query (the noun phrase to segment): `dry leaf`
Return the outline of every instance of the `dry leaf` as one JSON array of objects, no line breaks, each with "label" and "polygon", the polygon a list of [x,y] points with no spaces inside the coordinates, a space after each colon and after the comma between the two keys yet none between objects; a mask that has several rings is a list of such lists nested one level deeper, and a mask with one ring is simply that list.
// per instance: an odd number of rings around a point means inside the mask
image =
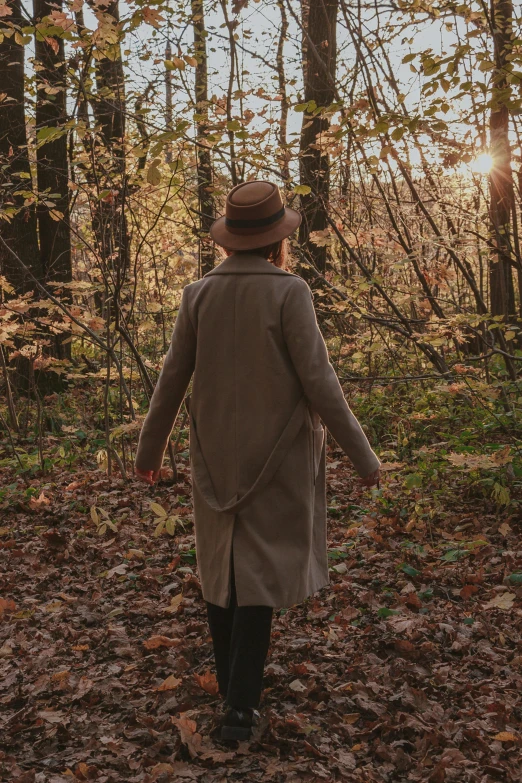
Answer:
[{"label": "dry leaf", "polygon": [[504,610],[508,610],[512,608],[515,598],[514,594],[507,591],[497,595],[483,606],[484,609],[491,609],[496,608]]},{"label": "dry leaf", "polygon": [[177,726],[180,732],[182,743],[187,745],[190,754],[192,758],[196,757],[201,748],[202,739],[201,735],[196,731],[197,726],[195,721],[185,717],[182,712],[179,719],[173,716],[171,718],[172,723]]},{"label": "dry leaf", "polygon": [[30,498],[29,503],[30,508],[34,510],[39,510],[51,504],[51,500],[45,496],[44,492],[42,491],[38,498],[32,497]]},{"label": "dry leaf", "polygon": [[359,719],[360,717],[360,713],[349,713],[342,716],[344,722],[348,723],[351,725],[355,724]]},{"label": "dry leaf", "polygon": [[128,570],[128,565],[124,563],[123,563],[114,567],[107,572],[106,576],[109,578],[115,575],[125,575],[127,570]]},{"label": "dry leaf", "polygon": [[518,737],[512,733],[503,731],[497,734],[492,739],[502,742],[518,742]]},{"label": "dry leaf", "polygon": [[11,599],[4,599],[0,597],[0,619],[2,619],[5,613],[13,612],[16,610],[16,606],[15,602]]},{"label": "dry leaf", "polygon": [[173,597],[172,597],[170,605],[163,610],[169,612],[176,613],[180,606],[183,599],[182,593],[180,593]]},{"label": "dry leaf", "polygon": [[194,674],[195,678],[198,683],[203,690],[212,695],[217,695],[219,691],[218,681],[217,683],[216,675],[209,670],[206,670],[203,675]]},{"label": "dry leaf", "polygon": [[462,587],[459,594],[465,600],[469,599],[473,594],[477,593],[479,588],[475,585],[471,584],[467,584]]},{"label": "dry leaf", "polygon": [[166,691],[174,690],[181,684],[182,680],[177,678],[173,675],[169,675],[160,686],[157,686],[154,690],[161,692]]},{"label": "dry leaf", "polygon": [[178,639],[173,639],[165,636],[159,635],[152,635],[148,640],[143,643],[147,649],[156,649],[160,647],[174,647],[178,646],[182,644],[182,640]]},{"label": "dry leaf", "polygon": [[37,713],[39,718],[40,718],[51,724],[63,723],[65,717],[63,712],[53,710],[49,709],[50,710],[42,710]]},{"label": "dry leaf", "polygon": [[306,687],[299,679],[295,679],[297,680],[292,681],[289,686],[290,689],[296,692],[301,692],[306,691]]},{"label": "dry leaf", "polygon": [[382,462],[379,469],[382,472],[395,471],[399,470],[405,466],[405,463],[401,462]]},{"label": "dry leaf", "polygon": [[[65,491],[70,492],[72,492],[81,487],[84,483],[85,482],[79,481],[74,481],[65,487]],[[76,428],[74,428],[74,431],[76,431]]]},{"label": "dry leaf", "polygon": [[79,700],[85,696],[94,686],[94,682],[90,679],[88,677],[82,676],[78,684],[78,687],[72,699],[74,701]]}]

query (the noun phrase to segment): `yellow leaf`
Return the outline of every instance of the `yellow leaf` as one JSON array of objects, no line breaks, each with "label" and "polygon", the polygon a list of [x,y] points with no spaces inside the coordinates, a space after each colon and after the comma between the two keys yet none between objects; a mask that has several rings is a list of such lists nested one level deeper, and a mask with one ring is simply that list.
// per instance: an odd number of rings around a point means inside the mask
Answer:
[{"label": "yellow leaf", "polygon": [[171,603],[170,606],[165,608],[165,611],[175,613],[178,609],[181,604],[183,597],[182,593],[179,593],[171,599]]},{"label": "yellow leaf", "polygon": [[159,521],[154,531],[154,537],[157,537],[162,533],[165,526],[165,520],[164,518]]},{"label": "yellow leaf", "polygon": [[179,517],[175,516],[173,517],[169,517],[166,521],[165,528],[168,534],[172,536],[175,534],[176,525],[179,518]]},{"label": "yellow leaf", "polygon": [[157,186],[161,183],[161,174],[158,168],[158,166],[153,164],[149,168],[147,172],[147,181],[150,185]]},{"label": "yellow leaf", "polygon": [[167,516],[165,509],[159,504],[151,501],[150,506],[151,510],[159,517],[164,518]]},{"label": "yellow leaf", "polygon": [[515,742],[518,740],[517,736],[510,732],[500,732],[494,736],[493,739],[502,742],[508,742],[510,741]]}]

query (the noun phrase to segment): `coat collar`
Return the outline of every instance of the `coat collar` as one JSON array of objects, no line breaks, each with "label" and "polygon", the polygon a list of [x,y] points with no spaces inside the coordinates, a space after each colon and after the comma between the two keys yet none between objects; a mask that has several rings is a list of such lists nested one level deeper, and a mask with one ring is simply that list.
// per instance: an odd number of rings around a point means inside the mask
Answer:
[{"label": "coat collar", "polygon": [[262,256],[251,254],[242,253],[229,256],[225,259],[217,266],[205,274],[203,277],[219,274],[275,274],[292,275],[292,273],[279,268],[274,265]]}]

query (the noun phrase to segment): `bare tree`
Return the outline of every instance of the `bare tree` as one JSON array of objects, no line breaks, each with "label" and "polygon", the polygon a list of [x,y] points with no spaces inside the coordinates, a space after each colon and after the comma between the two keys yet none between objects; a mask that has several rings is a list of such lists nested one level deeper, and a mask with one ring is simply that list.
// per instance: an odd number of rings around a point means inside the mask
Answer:
[{"label": "bare tree", "polygon": [[197,161],[198,199],[200,217],[199,250],[200,274],[203,275],[214,267],[215,260],[214,248],[209,239],[209,230],[215,215],[215,206],[213,192],[213,171],[211,155],[211,151],[206,138],[209,132],[208,81],[206,37],[203,0],[191,0],[193,30],[194,36],[194,52],[197,63],[195,70],[195,87],[197,135],[196,157]]},{"label": "bare tree", "polygon": [[303,34],[305,39],[303,67],[304,81],[304,101],[307,105],[303,120],[300,143],[300,183],[310,188],[310,192],[302,196],[303,220],[300,229],[299,238],[309,258],[320,272],[325,272],[327,254],[326,247],[319,247],[310,242],[310,233],[323,230],[327,227],[327,208],[330,184],[329,161],[327,153],[322,149],[321,135],[328,130],[330,123],[325,111],[333,104],[335,96],[336,50],[336,31],[338,0],[302,0],[304,25]]}]

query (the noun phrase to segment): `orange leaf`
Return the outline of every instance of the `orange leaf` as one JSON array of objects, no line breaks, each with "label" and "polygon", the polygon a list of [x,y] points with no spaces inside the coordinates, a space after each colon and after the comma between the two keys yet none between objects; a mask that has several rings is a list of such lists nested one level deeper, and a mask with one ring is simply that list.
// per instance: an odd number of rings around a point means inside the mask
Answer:
[{"label": "orange leaf", "polygon": [[177,726],[180,732],[182,743],[187,745],[190,754],[192,758],[196,757],[201,748],[202,736],[196,731],[197,727],[195,721],[184,717],[183,713],[178,718],[171,716],[172,723]]},{"label": "orange leaf", "polygon": [[45,496],[44,491],[42,491],[37,499],[35,497],[31,497],[29,501],[29,505],[31,509],[36,510],[40,509],[51,504],[51,500]]},{"label": "orange leaf", "polygon": [[493,739],[502,742],[515,742],[518,740],[517,736],[510,732],[500,732],[493,737]]},{"label": "orange leaf", "polygon": [[475,585],[471,584],[465,584],[460,591],[460,596],[466,600],[470,598],[473,594],[477,593],[479,588]]},{"label": "orange leaf", "polygon": [[214,674],[208,670],[201,675],[196,674],[194,675],[196,680],[199,684],[202,689],[211,695],[217,695],[219,691],[219,688],[215,674]]},{"label": "orange leaf", "polygon": [[178,646],[183,642],[179,639],[173,639],[165,636],[159,635],[152,635],[148,640],[144,642],[144,646],[148,649],[156,649],[160,647],[174,647]]},{"label": "orange leaf", "polygon": [[177,678],[173,675],[169,675],[160,686],[157,686],[154,690],[161,692],[166,691],[174,690],[181,684],[182,680]]},{"label": "orange leaf", "polygon": [[12,612],[16,610],[16,606],[15,602],[11,599],[6,599],[0,598],[0,619],[3,618],[4,613]]}]

